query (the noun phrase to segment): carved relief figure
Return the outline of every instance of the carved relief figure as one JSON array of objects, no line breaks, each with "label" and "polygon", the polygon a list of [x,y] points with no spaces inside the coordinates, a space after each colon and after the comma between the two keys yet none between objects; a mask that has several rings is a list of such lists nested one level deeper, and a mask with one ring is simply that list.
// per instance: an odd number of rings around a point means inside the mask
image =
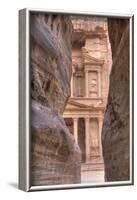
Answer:
[{"label": "carved relief figure", "polygon": [[90,72],[89,75],[89,97],[97,97],[98,92],[97,77],[97,73],[95,72]]},{"label": "carved relief figure", "polygon": [[81,63],[76,63],[74,60],[73,62],[73,66],[74,70],[73,68],[74,74],[73,72],[74,79],[73,77],[74,83],[73,85],[74,89],[74,96],[76,97],[80,97],[84,96],[83,91],[84,93],[83,89],[84,75],[84,71],[83,67]]}]

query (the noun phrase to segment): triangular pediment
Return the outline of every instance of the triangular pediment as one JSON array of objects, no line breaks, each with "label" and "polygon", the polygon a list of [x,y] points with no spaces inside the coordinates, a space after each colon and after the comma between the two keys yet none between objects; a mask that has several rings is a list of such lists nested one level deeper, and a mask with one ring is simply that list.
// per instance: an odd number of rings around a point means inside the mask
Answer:
[{"label": "triangular pediment", "polygon": [[92,103],[87,100],[88,101],[85,100],[81,102],[77,102],[80,100],[76,100],[70,99],[69,100],[66,106],[65,110],[73,109],[71,110],[75,109],[73,110],[77,109],[75,110],[80,109],[78,110],[83,109],[81,110],[86,109],[93,109],[100,108],[104,105],[102,105],[102,101],[101,100],[96,102]]},{"label": "triangular pediment", "polygon": [[85,108],[94,108],[100,104],[99,102],[94,104],[91,104],[90,102],[90,104],[84,101],[83,102],[83,103],[75,101],[76,100],[72,100],[70,99],[67,104],[66,108],[80,108],[78,109]]},{"label": "triangular pediment", "polygon": [[85,64],[90,64],[99,65],[103,65],[104,64],[104,60],[95,58],[95,57],[90,56],[92,55],[87,54],[83,56],[83,60]]},{"label": "triangular pediment", "polygon": [[72,108],[87,108],[89,106],[72,100],[69,100],[66,107],[67,109],[67,107]]},{"label": "triangular pediment", "polygon": [[104,60],[102,59],[96,58],[92,56],[91,55],[89,51],[89,50],[84,47],[82,49],[83,56],[83,60],[84,64],[90,64],[99,65],[103,65],[104,64]]}]

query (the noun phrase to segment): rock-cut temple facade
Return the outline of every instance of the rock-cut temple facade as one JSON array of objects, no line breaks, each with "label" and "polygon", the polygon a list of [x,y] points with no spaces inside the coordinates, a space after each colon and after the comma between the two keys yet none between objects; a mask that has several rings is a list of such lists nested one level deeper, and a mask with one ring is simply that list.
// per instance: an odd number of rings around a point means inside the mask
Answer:
[{"label": "rock-cut temple facade", "polygon": [[85,164],[96,162],[103,162],[102,155],[101,133],[103,120],[107,102],[108,91],[109,87],[109,76],[111,68],[111,53],[109,39],[108,37],[107,20],[106,18],[92,17],[93,18],[86,17],[82,18],[72,17],[73,31],[72,58],[72,66],[71,89],[71,96],[64,111],[63,116],[68,127],[70,131],[74,136],[76,142],[79,146],[81,150],[82,156],[82,163]]}]

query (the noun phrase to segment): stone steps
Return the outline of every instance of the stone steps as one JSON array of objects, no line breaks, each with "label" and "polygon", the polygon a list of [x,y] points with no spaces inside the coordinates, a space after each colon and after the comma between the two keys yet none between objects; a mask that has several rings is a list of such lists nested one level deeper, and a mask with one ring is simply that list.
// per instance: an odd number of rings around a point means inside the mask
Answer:
[{"label": "stone steps", "polygon": [[94,162],[90,163],[83,163],[81,166],[81,172],[88,171],[104,171],[104,166],[103,162],[93,163]]}]

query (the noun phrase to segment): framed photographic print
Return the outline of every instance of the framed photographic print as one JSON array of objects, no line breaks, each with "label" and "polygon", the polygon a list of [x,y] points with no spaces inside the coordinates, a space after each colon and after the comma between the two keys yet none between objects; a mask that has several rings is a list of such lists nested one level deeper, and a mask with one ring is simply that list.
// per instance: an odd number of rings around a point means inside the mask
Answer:
[{"label": "framed photographic print", "polygon": [[133,83],[133,14],[116,14],[62,11],[33,9],[24,9],[19,11],[19,188],[25,191],[60,189],[96,187],[107,186],[130,185],[134,184],[133,177]]}]

